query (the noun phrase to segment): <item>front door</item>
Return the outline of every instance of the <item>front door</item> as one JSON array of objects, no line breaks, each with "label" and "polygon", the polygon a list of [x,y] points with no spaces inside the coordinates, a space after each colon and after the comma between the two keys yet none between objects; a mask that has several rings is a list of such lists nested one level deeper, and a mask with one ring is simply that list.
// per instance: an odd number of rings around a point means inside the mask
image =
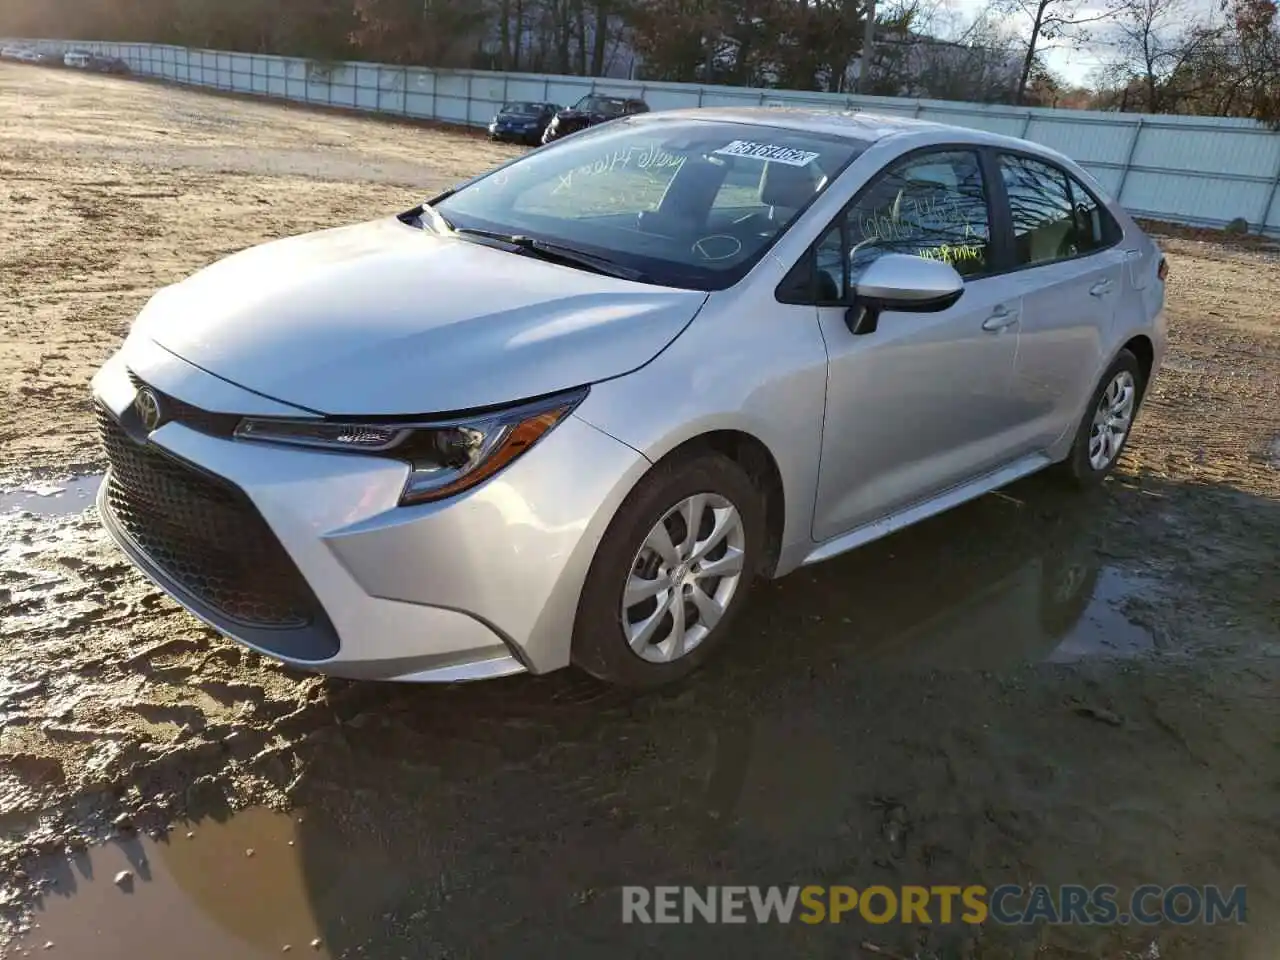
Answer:
[{"label": "front door", "polygon": [[[818,310],[829,357],[826,414],[813,535],[817,541],[829,539],[996,468],[1010,459],[1009,446],[1017,424],[1017,409],[1009,395],[1023,307],[1003,277],[994,276],[989,195],[976,151],[951,148],[907,155],[882,171],[820,240],[817,250],[818,285],[833,303]],[[837,305],[869,262],[890,251],[950,261],[966,280],[964,294],[952,307],[937,313],[884,312],[874,333],[854,335],[846,325],[846,308]]]}]

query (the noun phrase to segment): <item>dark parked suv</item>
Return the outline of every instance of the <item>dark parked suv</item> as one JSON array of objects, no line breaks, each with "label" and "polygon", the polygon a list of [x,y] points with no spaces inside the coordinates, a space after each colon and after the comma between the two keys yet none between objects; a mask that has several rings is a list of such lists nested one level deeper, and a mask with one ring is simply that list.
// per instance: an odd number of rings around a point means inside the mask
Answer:
[{"label": "dark parked suv", "polygon": [[573,106],[557,113],[542,137],[542,143],[546,144],[580,130],[624,116],[649,112],[650,108],[643,100],[620,97],[591,94],[584,97]]},{"label": "dark parked suv", "polygon": [[544,132],[560,108],[556,104],[540,102],[514,102],[505,104],[490,123],[488,129],[490,138],[498,140],[513,140],[534,145],[541,143]]},{"label": "dark parked suv", "polygon": [[89,69],[96,72],[125,75],[132,71],[124,60],[117,57],[101,56],[95,55],[90,58]]}]

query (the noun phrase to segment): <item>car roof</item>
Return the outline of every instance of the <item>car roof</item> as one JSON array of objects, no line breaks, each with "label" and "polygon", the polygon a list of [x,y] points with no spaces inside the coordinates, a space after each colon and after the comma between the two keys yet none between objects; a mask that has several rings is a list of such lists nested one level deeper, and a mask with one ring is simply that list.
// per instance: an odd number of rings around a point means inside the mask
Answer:
[{"label": "car roof", "polygon": [[710,107],[663,111],[649,114],[645,122],[674,117],[729,122],[766,127],[782,128],[874,142],[900,136],[932,133],[934,138],[946,142],[1002,146],[1037,153],[1047,157],[1065,159],[1054,150],[1032,142],[975,129],[900,116],[863,111],[793,107],[767,107]]}]

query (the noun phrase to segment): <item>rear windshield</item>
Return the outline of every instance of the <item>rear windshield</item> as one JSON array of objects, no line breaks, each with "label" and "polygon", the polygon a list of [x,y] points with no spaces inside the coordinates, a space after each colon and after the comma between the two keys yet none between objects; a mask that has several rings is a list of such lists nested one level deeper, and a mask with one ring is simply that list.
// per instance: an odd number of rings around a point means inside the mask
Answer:
[{"label": "rear windshield", "polygon": [[466,185],[435,206],[454,226],[524,235],[572,246],[641,271],[650,282],[699,289],[722,289],[736,283],[852,160],[870,145],[868,141],[763,125],[664,117],[652,113],[591,128],[521,158]]},{"label": "rear windshield", "polygon": [[527,102],[516,102],[507,104],[502,108],[501,113],[508,114],[536,115],[544,111],[545,105],[541,103]]}]

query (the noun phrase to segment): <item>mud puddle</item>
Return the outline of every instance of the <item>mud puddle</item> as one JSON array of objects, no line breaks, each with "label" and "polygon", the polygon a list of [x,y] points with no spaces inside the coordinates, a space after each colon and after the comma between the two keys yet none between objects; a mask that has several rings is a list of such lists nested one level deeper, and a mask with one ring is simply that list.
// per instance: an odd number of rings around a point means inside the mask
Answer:
[{"label": "mud puddle", "polygon": [[[762,633],[819,636],[851,657],[885,668],[1004,669],[1029,664],[1132,657],[1197,646],[1199,641],[1168,617],[1171,598],[1187,591],[1186,584],[1173,587],[1170,570],[1100,548],[1076,507],[1052,521],[1021,522],[1017,510],[997,499],[983,502],[764,587],[753,616]],[[1022,487],[1016,493],[1037,496],[1035,487]]]},{"label": "mud puddle", "polygon": [[12,944],[11,956],[46,955],[104,960],[160,960],[180,956],[193,960],[279,957],[281,953],[330,958],[308,894],[299,846],[300,813],[282,814],[256,807],[218,820],[206,819],[197,824],[179,824],[159,841],[143,835],[121,838],[105,846],[45,861],[31,873],[40,892],[29,930]]},{"label": "mud puddle", "polygon": [[1047,658],[1050,662],[1069,662],[1090,657],[1129,657],[1151,652],[1157,647],[1156,635],[1150,627],[1129,618],[1124,609],[1127,605],[1157,591],[1158,587],[1152,578],[1133,574],[1116,568],[1104,568],[1099,573],[1099,577],[1086,606],[1078,619]]},{"label": "mud puddle", "polygon": [[34,484],[0,494],[0,514],[25,513],[49,517],[67,516],[79,513],[91,506],[103,479],[102,473],[72,478],[64,482]]},{"label": "mud puddle", "polygon": [[1034,561],[1006,577],[970,593],[953,605],[935,605],[926,594],[921,596],[918,610],[928,616],[904,630],[877,635],[869,651],[872,661],[886,666],[1004,668],[1026,663],[1070,663],[1092,658],[1128,658],[1149,654],[1162,647],[1155,631],[1129,612],[1144,609],[1162,590],[1157,578],[1109,566],[1083,565],[1053,572]]}]

